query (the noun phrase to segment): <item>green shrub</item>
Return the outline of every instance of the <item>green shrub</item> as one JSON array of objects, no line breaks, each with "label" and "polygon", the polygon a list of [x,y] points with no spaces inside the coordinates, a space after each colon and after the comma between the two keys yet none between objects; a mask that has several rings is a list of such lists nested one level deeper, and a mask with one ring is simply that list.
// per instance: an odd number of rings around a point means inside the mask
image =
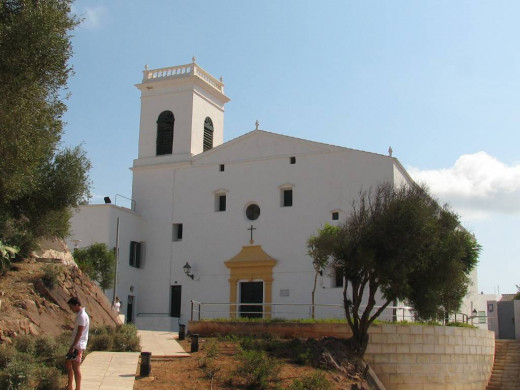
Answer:
[{"label": "green shrub", "polygon": [[61,373],[57,368],[53,367],[39,367],[36,372],[35,376],[38,382],[34,390],[57,390],[61,389],[60,382]]},{"label": "green shrub", "polygon": [[65,360],[64,356],[68,353],[71,341],[71,331],[66,331],[55,337],[55,347],[54,356],[60,356],[60,358],[55,359],[47,361],[46,365],[54,367],[58,369],[61,373],[65,374],[66,372],[65,364]]},{"label": "green shrub", "polygon": [[22,335],[17,337],[16,338],[14,344],[16,351],[29,354],[33,354],[35,349],[35,339],[33,336],[27,335]]},{"label": "green shrub", "polygon": [[13,346],[9,345],[4,345],[0,346],[0,370],[5,369],[9,362],[14,359],[17,354],[16,350]]},{"label": "green shrub", "polygon": [[133,352],[140,351],[140,340],[137,334],[137,328],[132,324],[125,324],[118,328],[113,338],[113,350],[120,352]]},{"label": "green shrub", "polygon": [[90,330],[90,335],[102,335],[104,334],[109,335],[113,335],[115,334],[117,329],[115,327],[107,325],[101,325]]},{"label": "green shrub", "polygon": [[262,351],[250,350],[243,350],[240,355],[240,363],[235,372],[236,375],[243,378],[246,382],[246,386],[264,389],[268,387],[270,381],[273,381],[277,379],[281,368],[279,362],[273,359],[269,359],[266,353]]},{"label": "green shrub", "polygon": [[213,379],[217,374],[220,370],[220,368],[215,365],[214,358],[204,357],[202,357],[198,359],[198,364],[200,369],[204,372],[205,376],[209,379]]},{"label": "green shrub", "polygon": [[29,378],[31,378],[33,367],[31,363],[27,359],[23,359],[16,357],[8,363],[2,374],[0,378],[0,388],[8,390],[24,390],[29,388]]},{"label": "green shrub", "polygon": [[305,343],[298,339],[294,339],[285,344],[284,347],[289,352],[292,359],[296,364],[300,365],[304,365],[311,364],[313,357],[313,347],[312,342],[307,342]]},{"label": "green shrub", "polygon": [[215,358],[219,353],[220,352],[218,342],[216,339],[209,339],[206,343],[204,347],[205,352],[207,358]]},{"label": "green shrub", "polygon": [[311,376],[305,377],[301,379],[295,379],[292,384],[288,388],[288,390],[328,390],[332,389],[332,385],[327,379],[324,373],[320,372],[314,372]]},{"label": "green shrub", "polygon": [[53,338],[46,336],[40,336],[35,339],[34,344],[34,354],[40,358],[50,358],[55,356],[58,346]]},{"label": "green shrub", "polygon": [[11,261],[19,251],[19,248],[10,246],[4,243],[0,239],[0,274],[4,274],[9,269],[11,265]]},{"label": "green shrub", "polygon": [[88,344],[88,349],[91,351],[109,351],[112,349],[113,345],[113,336],[110,335],[105,333],[106,334],[92,335],[90,336]]},{"label": "green shrub", "polygon": [[258,350],[259,348],[258,341],[252,336],[243,336],[239,338],[239,344],[241,349],[244,350]]},{"label": "green shrub", "polygon": [[65,331],[56,337],[55,338],[56,343],[59,345],[66,345],[67,347],[70,345],[72,332],[70,331]]},{"label": "green shrub", "polygon": [[59,280],[59,276],[61,275],[62,271],[60,267],[56,265],[55,265],[48,264],[43,267],[43,273],[44,271],[42,278],[41,278],[43,283],[48,289],[52,289],[57,285]]}]

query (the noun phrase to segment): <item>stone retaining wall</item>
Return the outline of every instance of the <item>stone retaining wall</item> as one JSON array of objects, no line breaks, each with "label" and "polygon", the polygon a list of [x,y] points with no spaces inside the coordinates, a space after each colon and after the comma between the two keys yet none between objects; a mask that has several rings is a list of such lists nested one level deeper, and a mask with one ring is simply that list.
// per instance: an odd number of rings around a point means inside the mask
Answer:
[{"label": "stone retaining wall", "polygon": [[475,390],[485,389],[491,375],[494,357],[494,333],[490,331],[479,329],[433,326],[373,325],[370,329],[370,341],[365,358],[379,378],[389,390],[431,390],[452,389]]},{"label": "stone retaining wall", "polygon": [[[381,324],[370,326],[370,342],[364,358],[388,390],[436,390],[455,389],[470,390],[485,389],[491,374],[494,356],[494,332],[478,329],[435,326]],[[210,336],[230,334],[241,335],[260,335],[268,333],[284,338],[320,338],[326,336],[342,338],[350,337],[351,333],[346,324],[333,323],[243,322],[231,322],[189,321],[188,328],[191,333],[197,333],[201,336]]]}]

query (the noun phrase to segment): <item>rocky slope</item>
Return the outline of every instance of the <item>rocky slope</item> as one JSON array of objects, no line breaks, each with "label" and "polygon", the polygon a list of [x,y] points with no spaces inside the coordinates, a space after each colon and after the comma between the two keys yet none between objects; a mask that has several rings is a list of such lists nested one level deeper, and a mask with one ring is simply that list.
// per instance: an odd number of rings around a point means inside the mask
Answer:
[{"label": "rocky slope", "polygon": [[[78,297],[87,310],[91,320],[91,327],[105,324],[114,326],[119,324],[119,318],[101,289],[79,270],[65,244],[58,240],[48,240],[41,243],[42,250],[35,253],[33,258],[12,264],[12,269],[5,274],[0,276],[0,340],[9,342],[16,336],[26,334],[38,335],[42,334],[55,336],[66,330],[71,330],[74,322],[74,314],[70,311],[66,302],[72,295]],[[45,273],[57,276],[54,285],[51,289],[42,281]]]}]

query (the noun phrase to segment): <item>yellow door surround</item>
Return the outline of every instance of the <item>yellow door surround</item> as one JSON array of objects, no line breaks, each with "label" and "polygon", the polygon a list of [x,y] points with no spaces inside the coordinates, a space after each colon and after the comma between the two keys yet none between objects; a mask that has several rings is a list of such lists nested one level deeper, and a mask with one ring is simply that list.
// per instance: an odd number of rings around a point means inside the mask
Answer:
[{"label": "yellow door surround", "polygon": [[[225,266],[230,269],[230,277],[229,281],[230,289],[230,314],[233,319],[236,315],[236,311],[238,284],[239,281],[263,281],[264,285],[264,304],[272,303],[272,287],[273,275],[272,270],[278,261],[271,257],[264,251],[260,245],[243,246],[241,251],[232,258],[224,262]],[[265,317],[270,318],[271,306],[264,306]]]}]

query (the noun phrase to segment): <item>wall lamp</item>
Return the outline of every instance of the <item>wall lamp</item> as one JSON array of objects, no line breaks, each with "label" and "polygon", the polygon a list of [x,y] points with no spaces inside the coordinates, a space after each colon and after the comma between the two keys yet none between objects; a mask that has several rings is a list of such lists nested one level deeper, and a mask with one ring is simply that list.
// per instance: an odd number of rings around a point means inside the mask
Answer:
[{"label": "wall lamp", "polygon": [[193,280],[194,279],[194,275],[192,274],[190,274],[190,272],[192,268],[187,261],[186,263],[183,267],[185,274]]}]

